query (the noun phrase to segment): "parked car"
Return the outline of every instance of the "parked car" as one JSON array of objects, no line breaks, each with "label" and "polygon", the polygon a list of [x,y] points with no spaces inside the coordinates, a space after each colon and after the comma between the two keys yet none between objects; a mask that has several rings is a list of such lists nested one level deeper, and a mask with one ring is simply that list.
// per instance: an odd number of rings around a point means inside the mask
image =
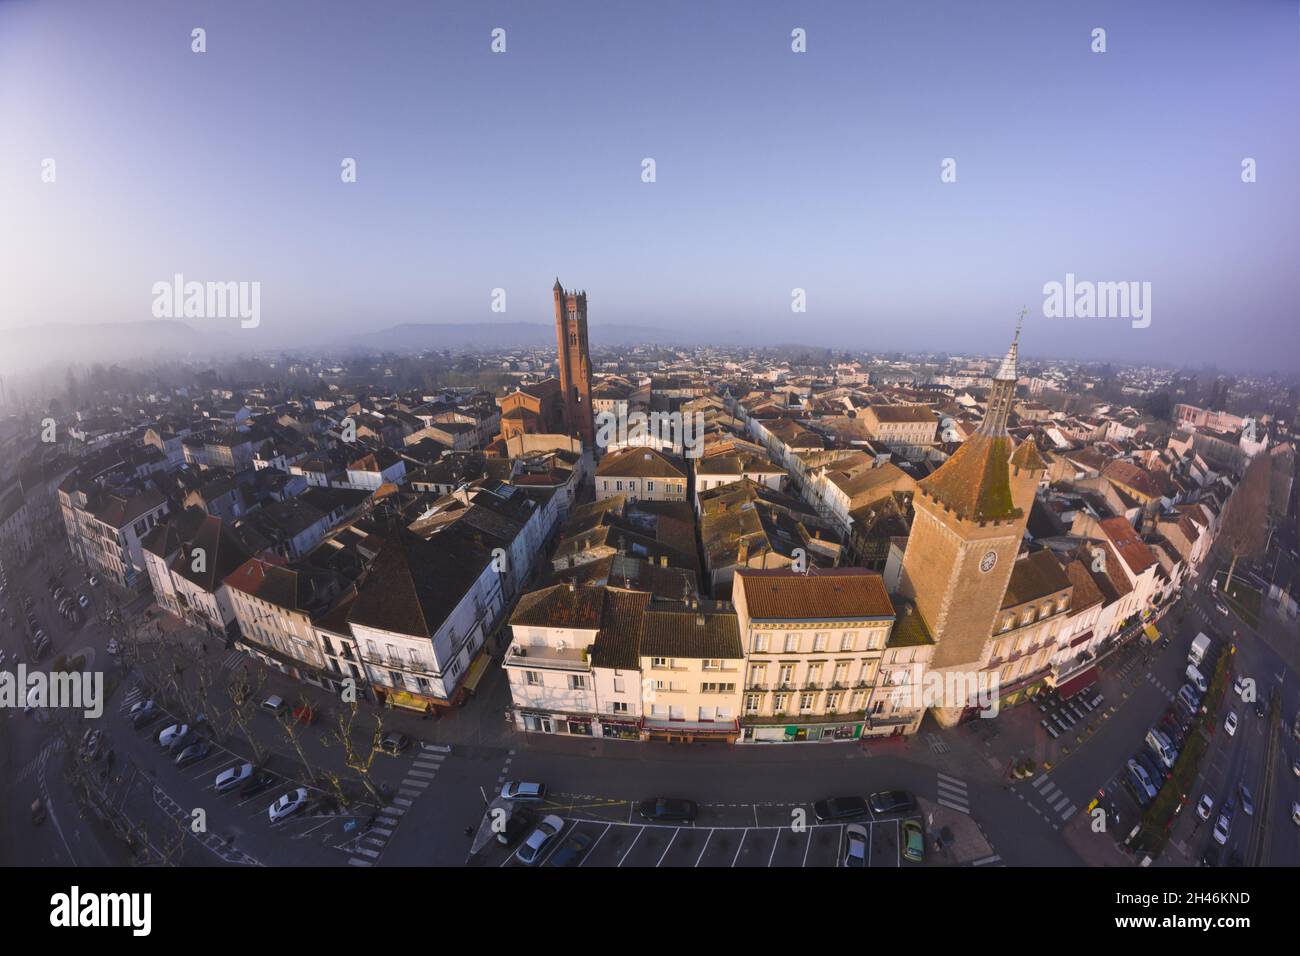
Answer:
[{"label": "parked car", "polygon": [[555,815],[548,815],[541,821],[514,854],[523,863],[527,865],[536,865],[544,856],[547,849],[563,830],[565,824],[562,818]]},{"label": "parked car", "polygon": [[106,646],[106,652],[112,656],[116,656],[120,652],[120,647],[116,639],[110,638]]},{"label": "parked car", "polygon": [[[153,699],[148,699],[133,706],[131,716],[133,727],[140,729],[147,726],[161,716],[161,712],[154,704]],[[136,711],[136,707],[141,708]]]},{"label": "parked car", "polygon": [[1145,803],[1155,799],[1158,791],[1146,770],[1141,765],[1137,760],[1130,758],[1127,763],[1130,779],[1139,795],[1139,802]]},{"label": "parked car", "polygon": [[514,846],[524,835],[530,832],[537,822],[536,816],[526,808],[520,807],[514,809],[506,818],[500,830],[496,831],[495,838],[497,843],[506,847]]},{"label": "parked car", "polygon": [[902,826],[903,856],[910,861],[920,863],[924,861],[924,839],[922,822],[917,819],[910,819],[903,822]]},{"label": "parked car", "polygon": [[1239,784],[1239,793],[1241,809],[1247,816],[1253,816],[1254,809],[1252,796],[1250,790],[1243,784]]},{"label": "parked car", "polygon": [[178,767],[185,767],[203,760],[212,752],[213,746],[209,741],[201,738],[181,748],[174,761]]},{"label": "parked car", "polygon": [[166,749],[170,749],[175,744],[189,731],[188,725],[181,723],[176,723],[169,726],[159,733],[158,740],[159,745]]},{"label": "parked car", "polygon": [[693,822],[696,818],[699,808],[694,801],[676,798],[653,798],[642,801],[638,806],[638,814],[644,819],[654,822]]},{"label": "parked car", "polygon": [[914,809],[916,805],[915,800],[911,794],[903,790],[893,790],[874,793],[870,796],[868,801],[872,811],[877,814],[887,814],[908,812]]},{"label": "parked car", "polygon": [[244,762],[221,772],[215,777],[214,788],[218,793],[225,793],[240,786],[252,776],[254,768],[252,763]]},{"label": "parked car", "polygon": [[1213,811],[1213,798],[1208,794],[1203,794],[1197,806],[1197,814],[1203,821],[1208,821]]},{"label": "parked car", "polygon": [[277,779],[275,775],[264,769],[253,773],[242,785],[239,792],[242,797],[251,797],[261,793],[274,785]]},{"label": "parked car", "polygon": [[1229,711],[1225,719],[1224,728],[1229,736],[1234,736],[1237,728],[1238,721],[1235,712]]},{"label": "parked car", "polygon": [[264,700],[260,705],[263,710],[276,716],[283,714],[288,707],[279,695],[271,695]]},{"label": "parked car", "polygon": [[503,786],[500,792],[500,797],[505,800],[520,802],[541,802],[545,799],[546,791],[545,784],[532,782],[518,781],[507,781]]},{"label": "parked car", "polygon": [[1158,792],[1167,776],[1167,772],[1162,766],[1159,760],[1153,757],[1150,753],[1140,751],[1133,756],[1145,771]]},{"label": "parked car", "polygon": [[868,808],[865,800],[860,797],[850,796],[831,798],[818,801],[813,804],[815,816],[819,822],[840,822],[859,819],[868,816]]},{"label": "parked car", "polygon": [[389,733],[383,737],[380,743],[380,748],[384,753],[395,756],[406,750],[410,746],[411,742],[410,738],[403,734],[399,733]]},{"label": "parked car", "polygon": [[271,824],[276,823],[302,810],[308,799],[308,792],[306,788],[299,787],[283,795],[269,806],[268,813]]},{"label": "parked car", "polygon": [[1235,812],[1235,798],[1229,797],[1222,808],[1213,832],[1213,837],[1216,843],[1222,845],[1226,844]]},{"label": "parked car", "polygon": [[560,846],[547,862],[549,867],[568,867],[578,865],[592,843],[592,838],[585,833],[572,833]]},{"label": "parked car", "polygon": [[868,836],[866,828],[859,824],[850,824],[845,829],[846,846],[842,866],[850,868],[867,868]]},{"label": "parked car", "polygon": [[96,574],[91,574],[88,579],[88,581],[91,587],[99,587],[100,582]]},{"label": "parked car", "polygon": [[82,609],[85,609],[89,607],[90,602],[85,594],[77,594],[77,602]]},{"label": "parked car", "polygon": [[306,705],[302,705],[292,710],[292,715],[295,723],[306,725],[313,725],[318,719],[318,713],[311,707]]}]

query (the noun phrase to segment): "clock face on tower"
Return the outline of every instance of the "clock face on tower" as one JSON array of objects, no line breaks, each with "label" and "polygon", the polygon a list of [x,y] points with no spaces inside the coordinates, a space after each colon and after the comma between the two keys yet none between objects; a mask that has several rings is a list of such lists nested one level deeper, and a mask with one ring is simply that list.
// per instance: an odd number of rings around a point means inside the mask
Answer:
[{"label": "clock face on tower", "polygon": [[979,568],[982,573],[987,573],[993,569],[997,562],[997,555],[995,551],[991,550],[984,554],[980,562]]}]

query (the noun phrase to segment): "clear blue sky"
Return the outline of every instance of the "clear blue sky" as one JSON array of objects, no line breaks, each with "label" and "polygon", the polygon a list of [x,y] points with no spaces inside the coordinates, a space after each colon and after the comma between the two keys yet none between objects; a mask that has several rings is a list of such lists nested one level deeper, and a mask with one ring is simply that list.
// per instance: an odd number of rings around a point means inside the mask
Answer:
[{"label": "clear blue sky", "polygon": [[[853,2],[773,0],[442,2],[0,0],[0,328],[53,321],[149,320],[152,283],[178,272],[194,280],[260,280],[263,317],[255,347],[406,322],[548,321],[553,278],[589,290],[592,323],[632,323],[676,329],[735,331],[850,348],[937,348],[999,352],[1022,304],[1029,305],[1027,352],[1275,367],[1295,350],[1300,291],[1300,11],[1296,0],[1093,2]],[[1151,281],[1152,327],[1135,331],[1126,320],[1043,319],[1041,287],[1071,271],[1082,279]],[[807,288],[808,314],[790,314],[790,289]],[[359,183],[340,183],[341,158],[357,158]],[[489,312],[491,288],[507,289],[507,315]],[[790,52],[792,28],[808,30],[808,53]],[[206,28],[208,53],[190,52],[192,27]],[[507,54],[489,52],[492,28],[507,30]],[[940,183],[939,163],[956,158],[958,183]],[[1089,32],[1106,28],[1108,53],[1091,53]],[[1239,181],[1245,156],[1258,160],[1258,183]],[[657,160],[658,182],[640,182],[641,158]],[[57,184],[40,183],[43,158],[57,160]]]}]

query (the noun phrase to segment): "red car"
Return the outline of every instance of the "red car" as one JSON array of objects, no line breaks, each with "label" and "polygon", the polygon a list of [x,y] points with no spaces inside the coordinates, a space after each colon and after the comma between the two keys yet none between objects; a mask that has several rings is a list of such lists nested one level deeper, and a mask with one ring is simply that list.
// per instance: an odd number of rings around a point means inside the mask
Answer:
[{"label": "red car", "polygon": [[318,718],[318,714],[309,706],[303,705],[293,710],[292,714],[296,723],[308,725],[314,724]]}]

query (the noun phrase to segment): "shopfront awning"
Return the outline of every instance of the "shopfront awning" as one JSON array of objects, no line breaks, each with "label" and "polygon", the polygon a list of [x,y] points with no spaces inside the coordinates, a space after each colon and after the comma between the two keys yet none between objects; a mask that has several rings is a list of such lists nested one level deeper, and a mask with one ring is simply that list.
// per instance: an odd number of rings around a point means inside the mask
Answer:
[{"label": "shopfront awning", "polygon": [[471,694],[476,692],[478,686],[489,666],[492,659],[490,654],[482,651],[471,664],[463,686]]},{"label": "shopfront awning", "polygon": [[1058,696],[1063,700],[1069,699],[1095,684],[1099,673],[1095,665],[1086,668],[1078,674],[1068,679],[1062,684],[1057,687]]}]

